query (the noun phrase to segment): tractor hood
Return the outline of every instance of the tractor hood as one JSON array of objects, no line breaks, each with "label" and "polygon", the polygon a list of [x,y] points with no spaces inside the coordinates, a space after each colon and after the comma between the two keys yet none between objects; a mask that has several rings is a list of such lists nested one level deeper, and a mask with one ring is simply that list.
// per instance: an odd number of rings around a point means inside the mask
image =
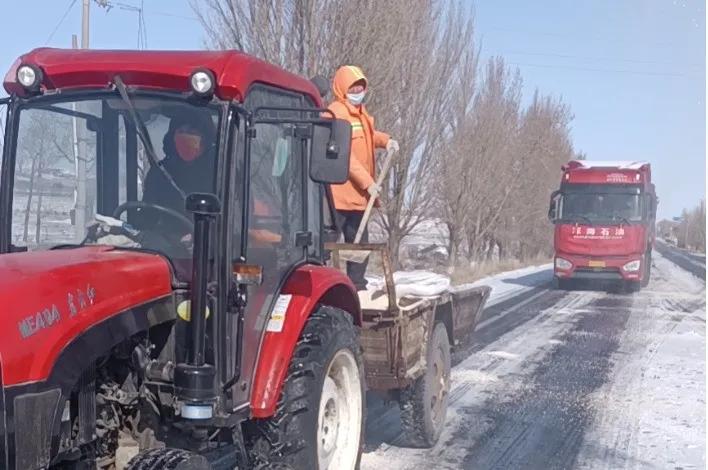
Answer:
[{"label": "tractor hood", "polygon": [[641,253],[645,252],[645,227],[641,225],[596,225],[572,224],[558,224],[555,230],[555,244],[557,252],[579,255],[600,256],[621,256]]},{"label": "tractor hood", "polygon": [[160,255],[121,250],[103,246],[87,247],[0,255],[0,358],[2,362],[2,381],[5,386],[45,379],[62,349],[82,333],[98,323],[122,312],[170,294],[172,290],[170,266]]}]

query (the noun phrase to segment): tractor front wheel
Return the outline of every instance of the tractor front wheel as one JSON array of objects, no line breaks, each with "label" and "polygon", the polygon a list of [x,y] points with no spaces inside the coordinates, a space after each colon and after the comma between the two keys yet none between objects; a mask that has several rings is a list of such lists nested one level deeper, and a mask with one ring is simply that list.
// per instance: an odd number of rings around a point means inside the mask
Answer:
[{"label": "tractor front wheel", "polygon": [[246,442],[252,464],[258,469],[272,469],[353,470],[359,466],[363,441],[364,417],[364,380],[361,350],[356,329],[349,314],[333,307],[322,306],[308,319],[294,351],[278,405],[274,417],[250,421],[245,424]]}]

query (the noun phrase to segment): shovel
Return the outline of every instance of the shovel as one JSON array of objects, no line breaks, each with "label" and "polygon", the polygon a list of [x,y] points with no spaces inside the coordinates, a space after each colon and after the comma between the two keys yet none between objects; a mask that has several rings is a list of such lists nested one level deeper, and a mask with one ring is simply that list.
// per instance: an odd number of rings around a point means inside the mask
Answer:
[{"label": "shovel", "polygon": [[[370,250],[340,250],[339,255],[340,259],[343,260],[356,263],[363,263],[370,254]],[[364,212],[361,222],[354,239],[353,244],[359,244],[371,214],[376,198],[370,197]],[[386,155],[381,171],[376,181],[376,185],[380,188],[392,164],[395,151],[389,150]]]}]

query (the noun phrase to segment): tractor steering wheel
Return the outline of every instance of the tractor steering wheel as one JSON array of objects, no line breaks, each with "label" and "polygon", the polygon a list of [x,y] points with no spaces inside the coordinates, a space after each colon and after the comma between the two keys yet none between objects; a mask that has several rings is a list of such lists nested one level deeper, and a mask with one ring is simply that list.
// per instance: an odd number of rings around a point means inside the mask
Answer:
[{"label": "tractor steering wheel", "polygon": [[129,201],[117,206],[112,215],[112,217],[116,219],[120,219],[121,214],[126,211],[132,209],[145,209],[159,212],[168,215],[177,220],[191,233],[194,231],[194,224],[189,218],[173,209],[155,204],[142,201]]}]

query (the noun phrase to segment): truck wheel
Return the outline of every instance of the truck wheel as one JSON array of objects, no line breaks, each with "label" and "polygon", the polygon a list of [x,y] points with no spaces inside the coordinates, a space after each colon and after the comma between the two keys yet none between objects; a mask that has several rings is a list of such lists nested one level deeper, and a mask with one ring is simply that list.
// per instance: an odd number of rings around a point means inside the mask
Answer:
[{"label": "truck wheel", "polygon": [[145,451],[140,453],[131,459],[126,466],[126,470],[158,470],[162,469],[169,470],[211,470],[211,466],[205,457],[183,449],[158,448]]},{"label": "truck wheel", "polygon": [[651,268],[652,260],[650,251],[648,251],[645,257],[644,269],[643,276],[641,283],[641,287],[647,287],[649,283],[651,275]]},{"label": "truck wheel", "polygon": [[554,289],[559,290],[569,290],[570,288],[570,280],[566,279],[562,279],[556,276],[553,280],[553,285]]},{"label": "truck wheel", "polygon": [[425,374],[409,387],[401,391],[400,404],[402,428],[408,444],[414,447],[432,447],[438,440],[444,426],[449,397],[451,360],[450,345],[447,331],[443,323],[437,323],[432,334],[427,356],[427,368]]},{"label": "truck wheel", "polygon": [[625,292],[628,293],[635,293],[640,292],[641,289],[643,285],[642,281],[626,281],[625,284]]},{"label": "truck wheel", "polygon": [[354,470],[359,464],[363,443],[364,419],[364,379],[361,350],[356,329],[349,314],[337,308],[321,306],[308,320],[299,339],[291,361],[280,399],[273,417],[249,421],[245,425],[246,444],[251,462],[256,469]]}]

